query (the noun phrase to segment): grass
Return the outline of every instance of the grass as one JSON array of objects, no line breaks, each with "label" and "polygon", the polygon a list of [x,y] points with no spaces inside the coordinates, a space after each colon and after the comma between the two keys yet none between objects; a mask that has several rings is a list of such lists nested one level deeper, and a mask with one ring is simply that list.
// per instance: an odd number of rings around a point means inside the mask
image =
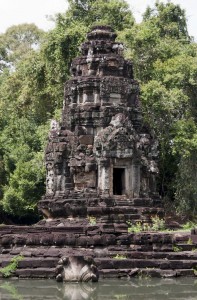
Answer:
[{"label": "grass", "polygon": [[175,245],[173,246],[173,250],[174,252],[178,252],[182,251],[182,248]]},{"label": "grass", "polygon": [[127,224],[129,225],[128,230],[129,234],[130,233],[132,232],[137,233],[145,231],[162,231],[166,230],[165,225],[165,220],[161,218],[157,217],[159,216],[153,216],[155,217],[151,217],[152,224],[144,224],[141,222],[137,222],[134,224],[130,224],[132,223],[128,221]]},{"label": "grass", "polygon": [[22,259],[23,261],[23,256],[19,255],[11,259],[10,263],[5,267],[0,269],[0,273],[2,273],[3,277],[7,278],[11,276],[16,270],[18,266],[18,264]]},{"label": "grass", "polygon": [[134,224],[133,224],[129,221],[127,222],[128,226],[128,231],[129,233],[134,232],[132,233],[137,233],[145,231],[152,231],[171,232],[187,232],[194,228],[197,228],[197,224],[193,222],[190,221],[183,225],[182,224],[182,228],[178,229],[170,229],[166,228],[165,224],[165,220],[163,218],[159,218],[157,215],[153,217],[151,217],[152,224],[145,224],[141,222],[137,222]]},{"label": "grass", "polygon": [[197,228],[197,224],[193,222],[190,221],[186,223],[187,224],[182,225],[183,230],[190,230],[194,228]]}]

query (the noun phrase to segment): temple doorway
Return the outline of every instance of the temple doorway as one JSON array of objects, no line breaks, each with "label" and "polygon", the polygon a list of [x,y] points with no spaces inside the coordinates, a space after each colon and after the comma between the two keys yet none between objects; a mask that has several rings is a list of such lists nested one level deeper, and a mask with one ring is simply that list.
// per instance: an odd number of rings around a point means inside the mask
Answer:
[{"label": "temple doorway", "polygon": [[113,194],[116,195],[121,195],[125,194],[125,168],[114,168],[113,171]]}]

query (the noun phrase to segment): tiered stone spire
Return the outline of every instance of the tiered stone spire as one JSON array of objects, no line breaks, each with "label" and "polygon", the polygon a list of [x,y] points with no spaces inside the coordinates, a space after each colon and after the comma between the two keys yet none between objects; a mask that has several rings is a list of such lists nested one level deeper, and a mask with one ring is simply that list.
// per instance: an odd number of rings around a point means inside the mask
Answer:
[{"label": "tiered stone spire", "polygon": [[[139,102],[139,90],[138,83],[133,77],[133,68],[132,63],[123,57],[123,45],[115,41],[116,33],[108,26],[95,26],[87,36],[87,41],[81,45],[81,56],[74,59],[71,66],[71,72],[72,78],[65,83],[65,96],[62,114],[62,119],[60,125],[53,120],[46,152],[47,182],[46,193],[39,205],[40,210],[48,217],[62,216],[67,218],[80,217],[85,218],[92,216],[100,220],[125,222],[131,219],[131,214],[127,207],[143,204],[148,201],[149,205],[155,206],[154,201],[158,202],[159,198],[155,190],[155,176],[158,171],[155,160],[157,156],[157,144],[148,129],[142,125],[142,117]],[[148,219],[142,215],[137,209],[135,219]],[[118,215],[122,215],[119,221]]]}]

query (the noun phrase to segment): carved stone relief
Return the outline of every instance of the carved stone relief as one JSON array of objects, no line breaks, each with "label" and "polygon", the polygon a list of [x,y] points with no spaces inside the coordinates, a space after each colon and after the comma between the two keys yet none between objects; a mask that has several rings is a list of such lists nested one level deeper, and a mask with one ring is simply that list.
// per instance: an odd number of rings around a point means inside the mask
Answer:
[{"label": "carved stone relief", "polygon": [[93,259],[91,257],[75,256],[71,256],[67,257],[64,257],[59,260],[58,265],[56,269],[56,275],[57,273],[56,279],[57,281],[72,282],[89,282],[87,281],[97,282],[99,277],[98,272],[98,270],[95,264]]}]

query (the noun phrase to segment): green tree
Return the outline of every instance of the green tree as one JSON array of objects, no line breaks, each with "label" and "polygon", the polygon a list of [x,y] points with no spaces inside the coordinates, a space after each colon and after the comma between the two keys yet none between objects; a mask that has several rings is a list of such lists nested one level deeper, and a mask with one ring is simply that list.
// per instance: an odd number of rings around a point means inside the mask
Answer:
[{"label": "green tree", "polygon": [[43,153],[44,145],[47,136],[49,120],[62,108],[63,96],[63,85],[70,75],[69,69],[73,58],[79,54],[79,47],[93,23],[109,23],[117,30],[122,30],[133,25],[134,20],[127,3],[123,0],[97,1],[69,1],[69,9],[63,14],[57,15],[55,19],[55,28],[45,35],[32,24],[24,24],[9,28],[5,34],[1,36],[3,42],[2,55],[6,63],[10,64],[11,68],[3,69],[0,78],[0,172],[5,174],[0,183],[0,192],[1,204],[5,212],[18,218],[32,218],[32,212],[36,212],[36,204],[44,192]]},{"label": "green tree", "polygon": [[36,213],[36,205],[41,196],[44,192],[44,188],[45,174],[43,162],[43,149],[46,141],[46,137],[48,126],[40,125],[39,127],[33,120],[23,117],[17,117],[15,118],[12,116],[1,134],[0,139],[1,150],[3,159],[3,165],[5,177],[2,187],[3,194],[1,203],[5,212],[18,218],[18,219],[28,217],[34,219],[32,212]]},{"label": "green tree", "polygon": [[3,59],[7,64],[12,65],[13,68],[17,62],[22,60],[30,51],[35,49],[38,48],[44,35],[44,32],[38,28],[35,24],[29,24],[25,23],[18,25],[14,25],[8,28],[5,33],[0,35],[1,47],[0,52],[2,55]]},{"label": "green tree", "polygon": [[143,20],[146,21],[150,21],[154,23],[158,28],[160,32],[160,36],[162,37],[166,37],[168,36],[172,38],[181,39],[190,39],[188,34],[186,17],[185,10],[180,7],[180,6],[175,4],[171,2],[169,2],[165,4],[163,2],[157,1],[155,3],[155,7],[151,9],[152,8],[148,7],[147,8],[143,16]]},{"label": "green tree", "polygon": [[95,24],[106,24],[112,26],[116,31],[120,31],[130,27],[134,25],[134,19],[132,13],[129,9],[129,6],[127,2],[123,0],[96,0],[98,1],[90,0],[68,0],[69,8],[65,15],[61,15],[68,23],[72,22],[73,23],[79,22],[89,27]]},{"label": "green tree", "polygon": [[[37,39],[33,39],[33,32],[32,38],[27,36],[27,30],[28,26],[25,26],[25,37],[14,36],[13,31],[7,31],[4,37],[4,46],[12,36],[13,41],[9,46],[11,50],[5,47],[8,54],[7,58],[7,62],[12,62],[12,68],[8,67],[3,69],[0,78],[0,172],[1,176],[0,185],[0,205],[7,214],[17,217],[17,220],[29,216],[30,223],[34,218],[32,213],[38,200],[44,192],[44,179],[43,156],[43,150],[44,146],[43,142],[47,135],[45,128],[45,124],[48,116],[44,110],[43,103],[33,91],[34,82],[32,79],[33,69],[32,61],[39,57],[39,49],[34,48]],[[23,25],[21,29],[15,28],[17,32],[22,32]],[[44,140],[40,130],[46,134]],[[35,26],[30,26],[29,30],[33,28]],[[22,43],[25,48],[21,48]]]},{"label": "green tree", "polygon": [[[186,128],[192,118],[194,124],[196,124],[196,113],[197,71],[196,62],[197,56],[196,45],[192,40],[188,34],[185,13],[179,6],[170,2],[166,4],[160,2],[156,2],[153,8],[147,8],[142,23],[136,25],[131,29],[124,31],[122,37],[127,45],[127,55],[134,60],[136,75],[141,83],[141,97],[145,120],[150,124],[155,131],[160,143],[160,174],[159,185],[162,196],[166,199],[173,200],[178,211],[190,215],[197,211],[197,200],[194,185],[196,178],[195,168],[191,168],[191,164],[196,165],[196,157],[194,153],[196,152],[196,126],[193,127],[192,141],[187,146],[181,136],[187,136],[188,132]],[[180,149],[185,149],[187,156],[182,153]],[[185,126],[180,126],[180,122],[184,122]],[[177,141],[179,141],[179,146],[177,147]],[[186,184],[183,184],[184,179]]]},{"label": "green tree", "polygon": [[70,75],[69,71],[73,57],[79,56],[79,48],[91,26],[97,24],[109,24],[118,32],[118,39],[126,43],[125,54],[133,60],[135,74],[141,85],[141,97],[145,122],[149,123],[154,130],[159,140],[160,146],[160,170],[159,188],[165,199],[173,200],[178,211],[195,215],[197,203],[195,183],[197,177],[196,172],[197,147],[196,143],[197,127],[196,87],[197,79],[197,47],[188,34],[185,13],[179,6],[170,2],[166,4],[157,1],[153,8],[147,8],[141,23],[136,25],[132,14],[125,0],[68,0],[69,6],[66,12],[55,17],[55,28],[45,34],[31,24],[12,27],[4,34],[0,36],[1,45],[0,50],[0,173],[0,204],[9,215],[20,217],[31,217],[32,213],[36,211],[36,203],[44,192],[44,175],[42,155],[47,135],[49,120],[62,109],[63,93],[63,85]]}]

